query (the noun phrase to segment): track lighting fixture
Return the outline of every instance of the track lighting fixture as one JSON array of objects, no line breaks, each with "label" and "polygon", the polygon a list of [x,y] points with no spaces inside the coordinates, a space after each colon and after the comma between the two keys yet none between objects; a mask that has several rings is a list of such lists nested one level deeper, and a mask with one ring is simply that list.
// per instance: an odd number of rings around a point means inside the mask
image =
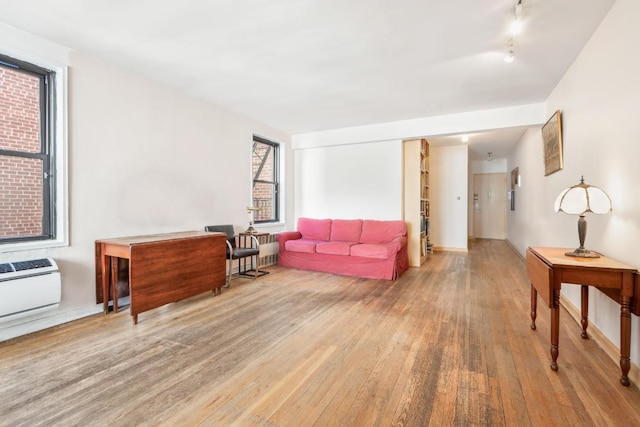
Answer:
[{"label": "track lighting fixture", "polygon": [[510,24],[509,31],[510,37],[508,41],[507,51],[503,59],[507,63],[512,63],[515,58],[515,53],[513,48],[514,42],[514,37],[519,34],[522,28],[522,12],[523,8],[522,1],[524,0],[518,0],[518,1],[514,8],[513,13],[513,19]]},{"label": "track lighting fixture", "polygon": [[519,0],[514,9],[513,20],[510,26],[510,32],[512,36],[518,35],[522,28],[522,0]]},{"label": "track lighting fixture", "polygon": [[513,40],[511,37],[508,42],[508,47],[507,52],[504,57],[504,61],[507,63],[511,63],[513,62],[515,58],[515,54],[513,48]]}]

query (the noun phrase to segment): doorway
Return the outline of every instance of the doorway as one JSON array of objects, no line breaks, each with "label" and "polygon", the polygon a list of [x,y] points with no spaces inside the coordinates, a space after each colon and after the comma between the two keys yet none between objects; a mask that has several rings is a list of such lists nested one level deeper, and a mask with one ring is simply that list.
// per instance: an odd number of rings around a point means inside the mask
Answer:
[{"label": "doorway", "polygon": [[487,173],[485,174],[474,174],[473,179],[473,234],[475,238],[497,239],[506,240],[506,222],[507,180],[506,173]]}]

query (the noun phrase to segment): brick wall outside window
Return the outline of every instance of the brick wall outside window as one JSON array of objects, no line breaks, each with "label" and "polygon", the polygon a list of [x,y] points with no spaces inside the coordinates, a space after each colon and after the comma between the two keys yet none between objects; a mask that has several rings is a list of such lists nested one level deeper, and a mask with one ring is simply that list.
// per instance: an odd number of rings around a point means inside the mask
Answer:
[{"label": "brick wall outside window", "polygon": [[[43,198],[42,189],[42,160],[0,155],[0,237],[23,236],[42,235]],[[39,78],[23,72],[0,66],[0,149],[37,153],[41,150],[40,137]]]},{"label": "brick wall outside window", "polygon": [[[274,195],[275,189],[273,184],[255,183],[253,187],[253,205],[262,209],[254,213],[254,221],[274,219]],[[257,179],[268,181],[277,181],[274,170],[275,161],[273,148],[272,147],[260,174]],[[261,163],[261,160],[265,155],[270,145],[258,143],[255,149],[254,154],[252,159],[253,165],[252,169],[254,178]]]}]

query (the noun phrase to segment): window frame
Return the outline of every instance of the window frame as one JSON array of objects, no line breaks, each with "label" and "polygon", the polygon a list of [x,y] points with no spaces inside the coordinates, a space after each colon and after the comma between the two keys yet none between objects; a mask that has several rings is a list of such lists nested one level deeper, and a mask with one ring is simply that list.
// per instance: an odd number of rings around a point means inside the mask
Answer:
[{"label": "window frame", "polygon": [[68,208],[67,133],[67,105],[68,67],[64,64],[67,60],[67,49],[53,49],[48,57],[57,59],[47,59],[22,50],[8,49],[0,45],[0,60],[5,65],[33,75],[41,73],[47,76],[45,86],[41,85],[41,115],[43,106],[43,91],[46,98],[44,106],[47,110],[45,115],[41,116],[40,137],[41,149],[39,153],[29,153],[3,149],[0,153],[20,157],[32,157],[44,156],[43,171],[49,174],[43,182],[43,212],[45,212],[45,203],[48,208],[47,219],[48,223],[45,228],[44,219],[42,234],[37,236],[23,236],[0,239],[0,253],[5,253],[23,250],[42,249],[55,247],[68,246]]},{"label": "window frame", "polygon": [[55,71],[49,70],[36,65],[0,54],[0,66],[16,70],[37,78],[40,82],[39,91],[39,110],[40,116],[39,139],[39,152],[18,151],[0,148],[0,155],[18,158],[38,159],[42,161],[42,205],[41,234],[24,236],[0,237],[0,244],[36,240],[50,240],[56,238],[55,215],[55,179],[56,175],[52,169],[52,163],[54,166],[55,148],[55,83],[56,75]]},{"label": "window frame", "polygon": [[[281,161],[280,154],[281,144],[273,140],[262,137],[254,134],[252,139],[251,162],[252,167],[251,168],[252,179],[251,186],[251,205],[254,206],[254,190],[256,183],[272,185],[274,186],[274,192],[273,199],[274,203],[273,210],[273,214],[271,219],[254,220],[254,224],[273,224],[281,222],[281,198],[280,194],[281,180]],[[255,154],[255,149],[256,143],[266,144],[273,148],[273,173],[274,181],[270,181],[257,179],[253,172],[253,161]]]}]

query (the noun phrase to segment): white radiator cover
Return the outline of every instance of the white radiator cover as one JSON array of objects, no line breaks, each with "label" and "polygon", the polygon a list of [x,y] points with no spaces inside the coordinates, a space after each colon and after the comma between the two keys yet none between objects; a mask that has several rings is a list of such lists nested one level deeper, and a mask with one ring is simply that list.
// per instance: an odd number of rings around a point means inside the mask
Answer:
[{"label": "white radiator cover", "polygon": [[61,298],[61,279],[57,265],[53,259],[49,258],[21,261],[6,263],[0,263],[0,318],[20,314],[24,314],[32,310],[38,310],[46,308],[55,308],[59,305]]}]

